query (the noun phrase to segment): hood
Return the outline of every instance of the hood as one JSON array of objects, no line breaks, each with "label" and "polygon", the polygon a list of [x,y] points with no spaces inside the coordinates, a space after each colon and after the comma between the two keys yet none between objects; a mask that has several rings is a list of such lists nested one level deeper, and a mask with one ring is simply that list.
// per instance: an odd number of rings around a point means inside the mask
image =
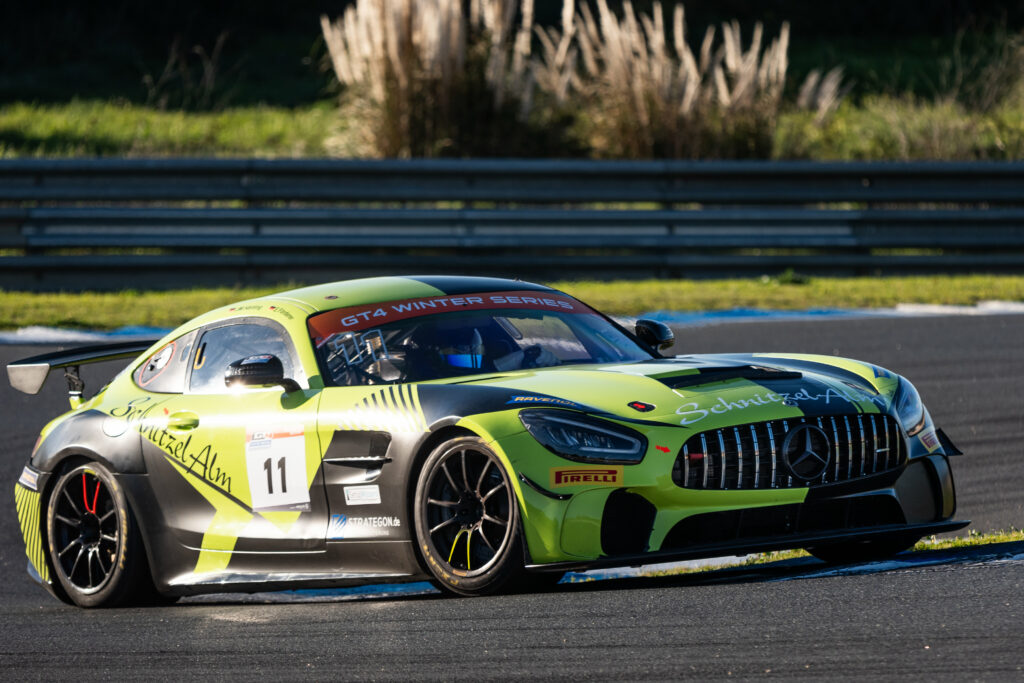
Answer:
[{"label": "hood", "polygon": [[888,412],[898,379],[893,373],[860,362],[824,356],[749,354],[697,355],[626,364],[563,366],[458,381],[459,385],[485,386],[523,392],[508,403],[531,407],[565,407],[606,414],[628,420],[641,420],[704,429],[775,419]]}]

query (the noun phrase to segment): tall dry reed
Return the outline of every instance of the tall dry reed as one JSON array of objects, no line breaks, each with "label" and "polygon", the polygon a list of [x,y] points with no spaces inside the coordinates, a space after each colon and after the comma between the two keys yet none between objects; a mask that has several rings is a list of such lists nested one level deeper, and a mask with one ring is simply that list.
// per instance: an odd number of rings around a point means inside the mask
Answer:
[{"label": "tall dry reed", "polygon": [[[753,158],[769,156],[786,80],[789,26],[783,23],[778,36],[768,42],[759,23],[746,44],[736,21],[708,28],[695,48],[687,38],[683,5],[673,5],[669,27],[661,3],[654,1],[652,14],[639,13],[625,0],[621,17],[610,9],[607,0],[596,0],[596,13],[587,2],[564,0],[560,27],[534,27],[533,0],[359,0],[334,21],[320,19],[338,81],[347,86],[350,128],[362,132],[367,153],[382,156],[497,155],[565,156],[579,153],[580,145],[593,156],[619,158]],[[842,97],[840,70],[822,76],[816,72],[801,91],[801,104],[826,117]],[[566,134],[571,124],[577,144]],[[531,49],[534,33],[539,51]]]},{"label": "tall dry reed", "polygon": [[566,0],[560,29],[539,29],[537,33],[542,49],[536,65],[537,85],[557,101],[577,100],[583,130],[592,149],[598,156],[636,158],[664,157],[675,158],[767,156],[785,84],[789,28],[784,24],[778,37],[762,49],[764,28],[758,23],[746,48],[737,22],[721,25],[721,41],[716,45],[716,28],[707,28],[696,51],[687,40],[683,5],[673,7],[671,27],[665,26],[665,14],[659,1],[654,3],[652,15],[637,13],[629,0],[624,1],[622,16],[617,16],[604,0],[596,0],[596,15],[585,2],[574,11],[571,0]]},{"label": "tall dry reed", "polygon": [[335,20],[321,16],[321,26],[337,79],[349,89],[349,123],[363,132],[365,147],[374,155],[396,157],[499,153],[505,144],[514,145],[528,115],[532,98],[531,39],[533,24],[533,0],[473,0],[465,8],[461,0],[359,0]]}]

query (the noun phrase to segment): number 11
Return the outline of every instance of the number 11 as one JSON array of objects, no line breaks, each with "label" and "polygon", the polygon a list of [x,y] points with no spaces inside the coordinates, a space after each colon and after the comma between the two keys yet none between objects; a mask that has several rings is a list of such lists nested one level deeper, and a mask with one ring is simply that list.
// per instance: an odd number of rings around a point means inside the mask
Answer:
[{"label": "number 11", "polygon": [[[283,455],[278,461],[277,466],[280,471],[281,485],[281,493],[287,493],[286,482],[286,459]],[[268,492],[270,495],[274,494],[272,476],[272,459],[268,457],[265,461],[263,466],[267,474]]]}]

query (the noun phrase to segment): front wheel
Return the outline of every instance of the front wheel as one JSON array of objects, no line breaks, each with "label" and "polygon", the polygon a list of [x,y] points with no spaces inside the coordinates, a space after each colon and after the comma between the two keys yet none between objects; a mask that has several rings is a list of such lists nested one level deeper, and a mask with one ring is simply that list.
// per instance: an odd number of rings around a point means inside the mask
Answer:
[{"label": "front wheel", "polygon": [[916,536],[902,536],[862,541],[850,541],[806,548],[807,552],[819,559],[831,564],[845,564],[883,560],[895,555],[914,546],[920,537]]},{"label": "front wheel", "polygon": [[479,438],[466,436],[453,439],[442,444],[432,452],[425,462],[419,476],[414,502],[416,537],[427,567],[443,590],[469,596],[490,594],[513,586],[524,570],[519,511],[515,494],[507,473],[498,458]]},{"label": "front wheel", "polygon": [[47,534],[49,555],[60,585],[75,604],[84,607],[113,606],[125,601],[142,587],[148,578],[145,574],[147,567],[141,538],[123,492],[113,475],[101,464],[92,462],[74,468],[60,477],[52,490],[47,507]]}]

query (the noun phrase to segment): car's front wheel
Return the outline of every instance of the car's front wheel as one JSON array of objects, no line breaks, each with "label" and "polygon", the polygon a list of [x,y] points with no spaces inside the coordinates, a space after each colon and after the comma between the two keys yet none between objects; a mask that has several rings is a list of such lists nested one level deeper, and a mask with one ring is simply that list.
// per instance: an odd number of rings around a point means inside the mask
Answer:
[{"label": "car's front wheel", "polygon": [[507,473],[496,455],[477,437],[466,436],[453,439],[438,446],[427,458],[420,472],[414,500],[416,537],[427,567],[443,590],[463,595],[482,595],[512,588],[523,573],[524,559],[520,529],[520,517],[516,497]]},{"label": "car's front wheel", "polygon": [[831,564],[845,564],[883,560],[891,557],[914,546],[920,536],[900,536],[873,540],[844,542],[805,548],[811,555]]},{"label": "car's front wheel", "polygon": [[60,476],[52,490],[47,507],[47,534],[49,557],[60,585],[75,604],[84,607],[112,606],[122,603],[148,585],[147,566],[140,535],[124,494],[113,475],[102,464],[91,462],[76,467]]}]

